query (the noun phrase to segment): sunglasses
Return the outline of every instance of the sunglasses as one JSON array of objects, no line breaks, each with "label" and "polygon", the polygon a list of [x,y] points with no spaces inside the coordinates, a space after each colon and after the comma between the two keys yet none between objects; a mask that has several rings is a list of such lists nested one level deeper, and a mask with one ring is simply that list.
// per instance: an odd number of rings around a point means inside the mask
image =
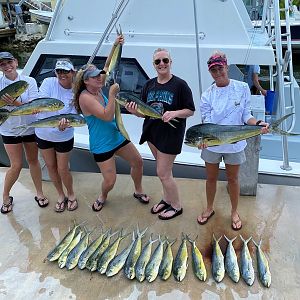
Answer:
[{"label": "sunglasses", "polygon": [[168,58],[165,58],[161,59],[155,59],[154,62],[155,65],[159,65],[161,62],[161,60],[164,64],[168,64],[170,61],[170,59]]},{"label": "sunglasses", "polygon": [[55,70],[57,74],[68,74],[72,71],[71,70],[57,69]]}]

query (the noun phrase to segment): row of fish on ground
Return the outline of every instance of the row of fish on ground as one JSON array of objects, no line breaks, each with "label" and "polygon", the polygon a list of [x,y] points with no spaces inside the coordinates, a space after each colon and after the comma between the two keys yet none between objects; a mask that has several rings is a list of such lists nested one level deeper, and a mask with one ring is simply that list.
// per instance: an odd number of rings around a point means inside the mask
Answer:
[{"label": "row of fish on ground", "polygon": [[[148,228],[141,232],[137,229],[136,233],[132,232],[132,240],[130,245],[117,254],[120,242],[129,234],[124,234],[122,230],[112,233],[110,229],[100,234],[97,238],[90,242],[91,231],[87,232],[81,229],[80,225],[75,225],[55,247],[51,250],[47,256],[48,261],[57,261],[60,268],[66,267],[69,271],[77,266],[80,269],[86,269],[92,272],[97,271],[101,274],[105,274],[109,277],[116,275],[123,269],[125,275],[128,279],[132,279],[136,278],[140,283],[146,279],[149,283],[153,281],[159,276],[163,280],[167,280],[172,274],[177,281],[182,281],[185,277],[188,266],[188,254],[187,241],[191,242],[192,263],[194,274],[200,281],[205,281],[207,277],[206,267],[201,253],[196,244],[196,239],[192,240],[188,235],[182,234],[182,240],[174,260],[171,246],[177,241],[170,241],[166,238],[162,240],[160,236],[154,240],[151,234],[147,243],[142,248],[142,240]],[[241,237],[243,244],[241,255],[241,270],[240,272],[236,254],[232,243],[236,238],[231,240],[224,236],[228,242],[225,259],[220,247],[219,242],[222,236],[217,240],[213,234],[212,275],[216,282],[221,282],[225,275],[225,270],[234,282],[238,282],[240,278],[240,274],[247,284],[251,286],[255,278],[255,274],[250,253],[247,245],[251,238],[245,240]],[[261,248],[261,241],[258,245],[253,241],[257,248],[257,261],[259,277],[264,286],[269,287],[271,283],[271,275],[267,259]],[[158,241],[158,244],[152,253],[152,245]],[[117,238],[111,243],[111,238],[118,233]]]}]

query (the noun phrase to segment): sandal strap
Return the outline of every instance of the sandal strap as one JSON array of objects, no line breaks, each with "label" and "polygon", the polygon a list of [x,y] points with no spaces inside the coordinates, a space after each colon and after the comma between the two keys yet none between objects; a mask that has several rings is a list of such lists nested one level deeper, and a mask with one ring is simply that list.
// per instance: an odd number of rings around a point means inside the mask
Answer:
[{"label": "sandal strap", "polygon": [[100,205],[104,206],[105,202],[106,201],[103,202],[98,199],[94,202],[97,203],[97,206],[101,206]]}]

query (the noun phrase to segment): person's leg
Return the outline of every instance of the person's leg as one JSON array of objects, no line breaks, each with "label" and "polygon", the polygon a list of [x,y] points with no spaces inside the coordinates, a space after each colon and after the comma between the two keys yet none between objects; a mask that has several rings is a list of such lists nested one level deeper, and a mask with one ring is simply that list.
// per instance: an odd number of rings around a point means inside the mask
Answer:
[{"label": "person's leg", "polygon": [[225,164],[228,183],[228,188],[229,196],[231,201],[232,209],[231,208],[232,227],[235,229],[240,229],[242,225],[239,215],[237,211],[239,198],[240,189],[238,176],[239,172],[240,165],[235,165]]},{"label": "person's leg", "polygon": [[48,204],[48,199],[44,196],[42,188],[42,183],[41,168],[38,159],[38,148],[36,142],[25,142],[27,143],[23,143],[25,151],[26,159],[28,163],[30,171],[31,176],[36,190],[37,198],[38,199],[42,199],[39,201],[41,205],[46,205],[47,202]]},{"label": "person's leg", "polygon": [[106,200],[107,200],[108,194],[112,189],[113,188],[116,181],[116,171],[115,160],[114,156],[102,162],[97,162],[97,164],[100,170],[103,177],[103,179],[101,187],[101,192],[98,198],[95,203],[94,201],[93,208],[96,211],[100,211],[102,208]]},{"label": "person's leg", "polygon": [[77,200],[74,193],[73,186],[73,180],[72,175],[69,169],[69,163],[70,151],[68,152],[56,152],[57,166],[57,170],[63,184],[66,187],[68,200],[68,209],[70,210],[74,210],[78,205]]},{"label": "person's leg", "polygon": [[131,172],[130,173],[134,183],[135,190],[135,194],[137,195],[141,195],[144,202],[149,202],[149,197],[145,196],[147,195],[142,195],[143,194],[142,182],[143,170],[143,161],[141,156],[134,145],[132,143],[128,143],[128,144],[117,150],[115,154],[126,160],[130,164],[131,168]]},{"label": "person's leg", "polygon": [[64,209],[65,202],[65,196],[63,188],[61,179],[59,173],[58,174],[57,163],[56,153],[53,147],[48,149],[43,149],[41,150],[43,158],[46,164],[49,174],[50,177],[58,193],[58,201],[56,204],[56,209]]},{"label": "person's leg", "polygon": [[206,183],[206,191],[207,207],[197,219],[199,224],[205,224],[210,217],[214,214],[213,206],[216,192],[217,182],[219,171],[219,165],[218,163],[214,164],[205,162],[206,168],[206,174],[207,178]]},{"label": "person's leg", "polygon": [[12,210],[12,205],[7,204],[11,203],[10,196],[10,191],[12,187],[17,180],[19,176],[20,172],[22,168],[22,151],[23,153],[22,143],[17,143],[19,144],[4,144],[4,146],[10,161],[10,166],[6,173],[4,181],[3,196],[3,204],[9,205],[4,207],[4,211],[8,211],[7,212]]}]

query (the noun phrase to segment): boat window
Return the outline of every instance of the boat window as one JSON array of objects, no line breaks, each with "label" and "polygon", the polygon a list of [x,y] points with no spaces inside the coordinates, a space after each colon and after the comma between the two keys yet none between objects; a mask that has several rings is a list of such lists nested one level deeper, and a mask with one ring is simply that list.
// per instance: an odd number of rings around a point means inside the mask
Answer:
[{"label": "boat window", "polygon": [[[135,58],[122,58],[120,65],[120,71],[117,76],[117,80],[120,85],[120,89],[123,91],[128,91],[136,93],[138,97],[141,92],[142,87],[149,78]],[[36,79],[38,86],[40,86],[42,82],[45,78],[55,76],[54,69],[55,64],[57,59],[67,57],[62,55],[41,55],[30,75]],[[88,61],[89,57],[85,56],[68,56],[71,60],[77,70],[84,65]],[[96,57],[93,62],[99,69],[103,68],[105,63],[106,57]]]}]

